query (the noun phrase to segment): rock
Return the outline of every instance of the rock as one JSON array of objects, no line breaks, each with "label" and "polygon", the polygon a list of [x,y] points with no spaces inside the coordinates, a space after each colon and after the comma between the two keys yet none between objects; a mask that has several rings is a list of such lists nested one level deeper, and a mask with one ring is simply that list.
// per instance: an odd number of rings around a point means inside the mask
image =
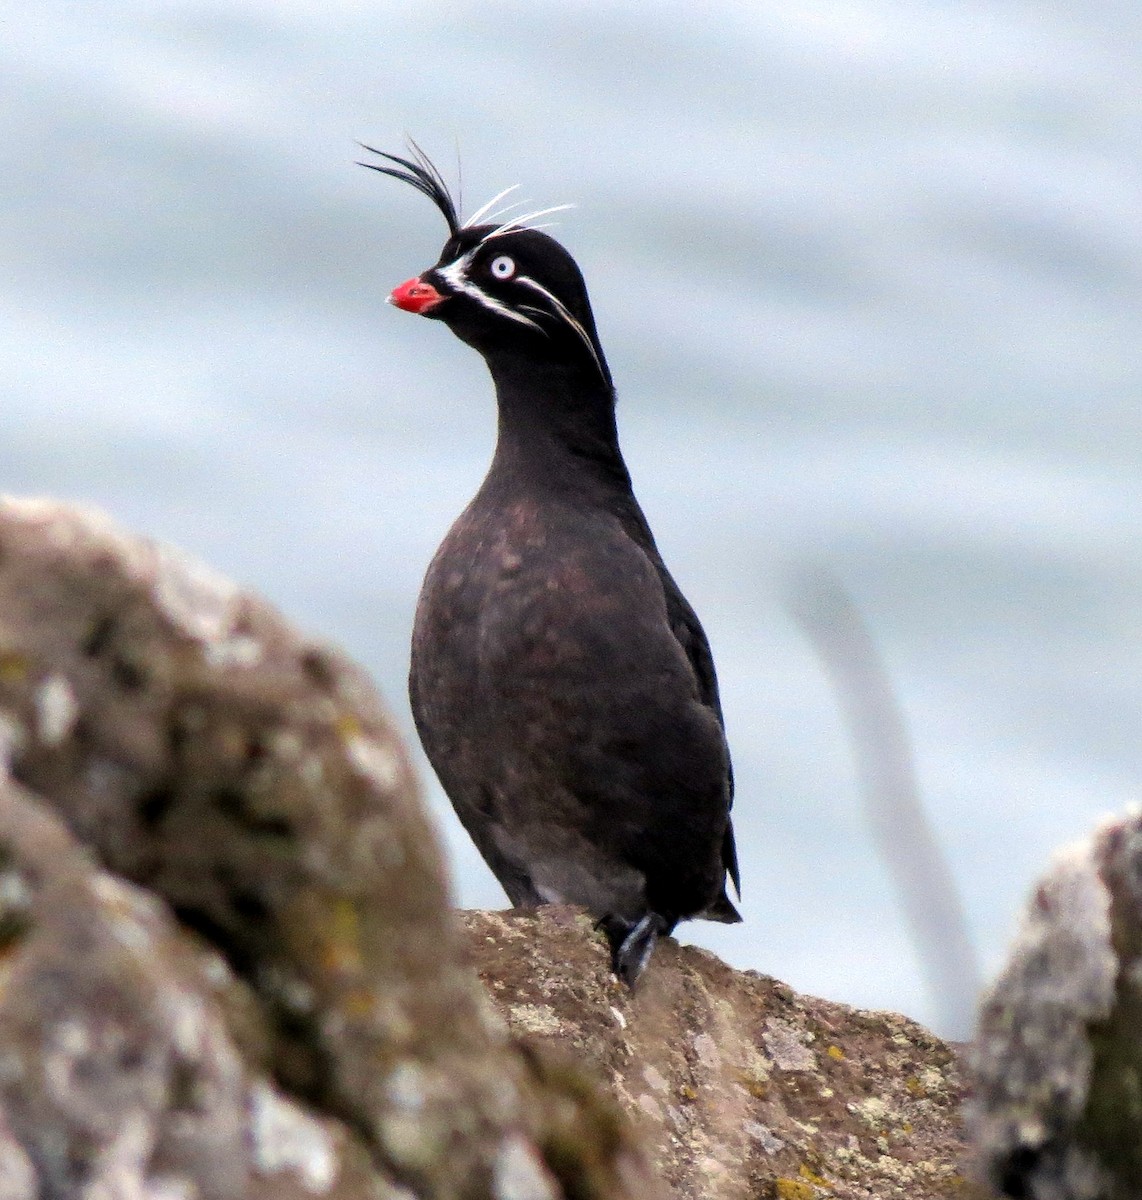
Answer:
[{"label": "rock", "polygon": [[1136,812],[1106,823],[1092,838],[1061,853],[1034,891],[1006,966],[983,1002],[974,1052],[976,1092],[969,1114],[975,1143],[986,1177],[1008,1195],[1036,1200],[1136,1200],[1142,1193],[1142,815]]},{"label": "rock", "polygon": [[6,1138],[0,1140],[0,1196],[154,1197],[192,1195],[208,1199],[325,1196],[338,1200],[374,1195],[375,1170],[362,1140],[341,1123],[309,1114],[239,1053],[227,1025],[225,1009],[247,1003],[240,984],[216,953],[183,937],[162,904],[135,887],[95,867],[61,823],[18,784],[0,782],[0,910],[3,956],[0,1014],[0,1101]]},{"label": "rock", "polygon": [[633,994],[613,978],[605,940],[576,909],[454,914],[438,845],[390,718],[367,679],[337,652],[299,636],[273,609],[175,552],[126,535],[102,518],[50,502],[0,502],[0,1200],[222,1200],[327,1196],[335,1200],[682,1200],[931,1200],[984,1195],[959,1174],[961,1081],[955,1051],[907,1020],[797,996],[783,985],[666,939]]},{"label": "rock", "polygon": [[300,637],[267,605],[173,551],[125,535],[101,517],[48,502],[0,502],[0,775],[6,775],[0,811],[3,988],[0,994],[0,1195],[167,1200],[248,1194],[362,1196],[495,1197],[499,1200],[652,1196],[657,1190],[628,1125],[576,1072],[514,1045],[465,962],[437,843],[389,716],[366,678],[338,653]]},{"label": "rock", "polygon": [[956,1051],[914,1023],[892,1014],[867,1012],[798,995],[783,984],[752,972],[736,972],[706,952],[665,939],[633,994],[612,976],[605,941],[577,908],[464,913],[473,958],[498,1010],[520,1038],[594,1064],[603,1084],[642,1130],[654,1160],[677,1197],[725,1200],[768,1197],[784,1200],[874,1200],[984,1197],[986,1193],[960,1173],[966,1144],[958,1112],[965,1087]]}]

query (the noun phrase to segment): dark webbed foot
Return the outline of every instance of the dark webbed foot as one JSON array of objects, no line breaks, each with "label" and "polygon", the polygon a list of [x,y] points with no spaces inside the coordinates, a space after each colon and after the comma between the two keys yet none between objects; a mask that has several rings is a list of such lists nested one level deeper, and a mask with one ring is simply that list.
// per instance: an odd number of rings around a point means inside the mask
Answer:
[{"label": "dark webbed foot", "polygon": [[611,947],[613,971],[629,988],[633,988],[650,959],[659,936],[670,932],[671,924],[657,913],[648,913],[633,924],[623,918],[611,915],[601,918],[596,926],[605,932]]}]

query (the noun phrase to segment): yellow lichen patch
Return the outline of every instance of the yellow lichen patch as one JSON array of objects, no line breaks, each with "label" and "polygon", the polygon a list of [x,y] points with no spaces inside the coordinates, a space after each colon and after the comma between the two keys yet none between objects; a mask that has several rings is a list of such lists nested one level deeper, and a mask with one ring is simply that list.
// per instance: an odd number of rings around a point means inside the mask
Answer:
[{"label": "yellow lichen patch", "polygon": [[925,1089],[918,1078],[915,1076],[910,1076],[905,1081],[905,1087],[912,1096],[923,1097],[926,1093]]},{"label": "yellow lichen patch", "polygon": [[798,1173],[801,1178],[814,1186],[828,1189],[833,1186],[828,1180],[819,1175],[806,1164],[803,1163],[799,1166]]},{"label": "yellow lichen patch", "polygon": [[829,1057],[835,1060],[840,1060],[844,1059],[845,1055],[842,1048],[834,1044],[835,1045],[829,1045],[826,1051]]},{"label": "yellow lichen patch", "polygon": [[360,722],[353,713],[343,712],[338,715],[335,725],[336,731],[345,740],[359,736],[362,732]]},{"label": "yellow lichen patch", "polygon": [[775,1181],[775,1194],[778,1200],[815,1200],[815,1190],[812,1185],[804,1181],[785,1177],[778,1177]]},{"label": "yellow lichen patch", "polygon": [[944,1194],[955,1197],[966,1196],[970,1199],[970,1194],[974,1194],[979,1186],[958,1173],[953,1173],[946,1176],[944,1182],[946,1189]]},{"label": "yellow lichen patch", "polygon": [[767,1084],[751,1079],[747,1078],[744,1085],[750,1095],[759,1100],[763,1100],[768,1097],[769,1089]]},{"label": "yellow lichen patch", "polygon": [[29,666],[27,658],[18,652],[10,651],[0,651],[0,683],[20,683],[28,676]]},{"label": "yellow lichen patch", "polygon": [[327,970],[339,973],[357,973],[364,967],[359,944],[359,914],[351,901],[342,898],[335,901],[331,909],[330,922],[322,950],[322,963]]},{"label": "yellow lichen patch", "polygon": [[689,1101],[697,1100],[698,1095],[697,1091],[691,1086],[687,1084],[683,1084],[679,1089],[679,1093],[682,1098]]},{"label": "yellow lichen patch", "polygon": [[342,1007],[346,1015],[356,1018],[367,1018],[373,1015],[376,1007],[376,999],[372,991],[364,988],[353,988],[345,994]]},{"label": "yellow lichen patch", "polygon": [[772,1064],[752,1046],[746,1045],[741,1050],[743,1060],[738,1077],[740,1083],[753,1095],[758,1098],[765,1098]]}]

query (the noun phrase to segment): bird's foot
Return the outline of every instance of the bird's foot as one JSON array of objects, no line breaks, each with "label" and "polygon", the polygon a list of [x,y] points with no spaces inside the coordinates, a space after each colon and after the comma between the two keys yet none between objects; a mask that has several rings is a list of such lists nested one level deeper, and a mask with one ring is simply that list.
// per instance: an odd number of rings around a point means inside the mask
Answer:
[{"label": "bird's foot", "polygon": [[659,935],[669,931],[669,924],[660,916],[654,912],[646,914],[633,924],[620,917],[609,915],[602,918],[596,923],[596,928],[602,928],[606,934],[611,947],[614,973],[632,990],[652,955]]}]

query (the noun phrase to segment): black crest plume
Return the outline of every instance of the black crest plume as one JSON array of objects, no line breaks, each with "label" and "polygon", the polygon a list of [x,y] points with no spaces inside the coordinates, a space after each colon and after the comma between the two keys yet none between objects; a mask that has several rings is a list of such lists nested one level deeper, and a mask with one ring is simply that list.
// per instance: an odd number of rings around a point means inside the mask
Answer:
[{"label": "black crest plume", "polygon": [[409,137],[408,144],[410,159],[383,152],[361,143],[362,149],[389,161],[397,166],[386,166],[365,162],[358,164],[407,183],[429,198],[442,213],[448,225],[450,235],[455,236],[459,233],[461,226],[455,202],[439,170],[418,145]]}]

